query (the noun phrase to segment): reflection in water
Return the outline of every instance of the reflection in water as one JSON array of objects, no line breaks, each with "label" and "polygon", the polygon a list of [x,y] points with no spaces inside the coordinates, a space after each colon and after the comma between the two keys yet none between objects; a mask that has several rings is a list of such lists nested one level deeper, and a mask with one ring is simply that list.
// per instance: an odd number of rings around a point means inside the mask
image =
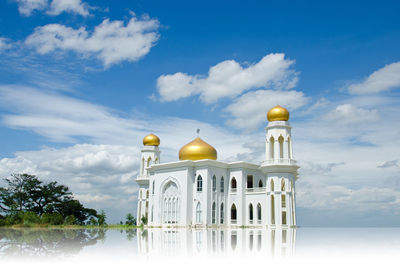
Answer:
[{"label": "reflection in water", "polygon": [[88,246],[95,245],[98,240],[105,240],[105,231],[102,229],[90,229],[86,230],[82,229],[75,230],[75,229],[23,229],[0,228],[0,256],[11,257],[60,256],[69,256],[77,254],[85,247]]},{"label": "reflection in water", "polygon": [[138,250],[140,254],[151,255],[177,255],[220,254],[255,254],[269,256],[293,256],[295,247],[296,229],[248,229],[243,229],[148,229],[142,231],[138,230]]}]

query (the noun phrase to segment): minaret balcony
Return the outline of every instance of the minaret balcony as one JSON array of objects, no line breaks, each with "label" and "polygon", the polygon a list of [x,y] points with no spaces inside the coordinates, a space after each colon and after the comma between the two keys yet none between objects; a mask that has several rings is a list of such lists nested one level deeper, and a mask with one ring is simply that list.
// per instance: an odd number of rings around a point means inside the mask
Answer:
[{"label": "minaret balcony", "polygon": [[273,159],[265,160],[262,164],[262,166],[273,165],[297,165],[297,161],[292,159],[284,159],[281,158],[277,159]]}]

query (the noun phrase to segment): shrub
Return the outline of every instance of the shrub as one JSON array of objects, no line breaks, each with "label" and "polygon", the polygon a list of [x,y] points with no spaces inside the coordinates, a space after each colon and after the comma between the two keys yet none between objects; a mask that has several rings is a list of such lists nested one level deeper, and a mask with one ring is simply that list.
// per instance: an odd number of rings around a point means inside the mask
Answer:
[{"label": "shrub", "polygon": [[64,224],[67,225],[71,225],[76,224],[76,217],[74,215],[70,215],[66,217],[64,221]]},{"label": "shrub", "polygon": [[40,223],[40,218],[36,213],[32,212],[24,212],[26,213],[22,213],[22,222],[24,226],[28,227],[33,225],[36,224]]},{"label": "shrub", "polygon": [[43,224],[58,225],[62,225],[64,222],[64,220],[61,214],[57,213],[46,213],[41,216],[41,221]]}]

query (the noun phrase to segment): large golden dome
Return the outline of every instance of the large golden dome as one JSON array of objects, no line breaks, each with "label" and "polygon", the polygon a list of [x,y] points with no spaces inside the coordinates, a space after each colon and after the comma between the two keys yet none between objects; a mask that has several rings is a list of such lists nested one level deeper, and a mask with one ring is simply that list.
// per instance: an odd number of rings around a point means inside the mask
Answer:
[{"label": "large golden dome", "polygon": [[277,105],[269,110],[267,114],[267,117],[268,121],[288,121],[289,119],[289,111],[285,108],[279,105]]},{"label": "large golden dome", "polygon": [[143,145],[146,146],[158,146],[160,145],[160,141],[159,137],[158,137],[152,133],[148,135],[143,138]]},{"label": "large golden dome", "polygon": [[187,144],[180,149],[179,154],[179,159],[182,160],[196,160],[209,159],[216,160],[217,158],[217,153],[216,149],[204,141],[199,137],[197,137],[197,138]]}]

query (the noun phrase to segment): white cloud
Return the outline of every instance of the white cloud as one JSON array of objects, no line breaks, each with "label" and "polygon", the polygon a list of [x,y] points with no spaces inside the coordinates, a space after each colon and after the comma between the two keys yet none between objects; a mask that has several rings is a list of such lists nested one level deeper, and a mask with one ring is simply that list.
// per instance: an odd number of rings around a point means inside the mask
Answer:
[{"label": "white cloud", "polygon": [[290,110],[293,110],[305,105],[308,101],[308,99],[302,92],[292,91],[259,90],[246,93],[238,98],[224,110],[229,113],[235,118],[228,120],[227,125],[244,130],[252,130],[257,128],[261,124],[267,122],[266,113],[267,115],[268,110],[278,104],[283,105]]},{"label": "white cloud", "polygon": [[63,12],[67,12],[81,14],[79,15],[85,16],[89,15],[88,6],[85,2],[84,4],[81,0],[53,0],[50,5],[50,9],[47,12],[47,14],[54,15],[58,15]]},{"label": "white cloud", "polygon": [[73,51],[79,54],[84,58],[91,57],[95,57],[103,62],[103,66],[107,67],[124,61],[128,61],[132,62],[140,59],[148,53],[158,39],[158,35],[157,30],[159,26],[159,20],[147,18],[139,19],[133,16],[126,25],[123,21],[111,21],[108,19],[104,20],[101,24],[95,27],[93,32],[89,32],[83,27],[76,29],[58,24],[50,24],[40,27],[35,28],[34,33],[29,36],[25,41],[26,45],[33,47],[41,54],[47,54],[58,50],[63,51]]},{"label": "white cloud", "polygon": [[9,49],[11,46],[11,44],[10,44],[8,39],[6,38],[0,37],[0,52],[4,50]]},{"label": "white cloud", "polygon": [[201,100],[206,103],[212,103],[223,97],[232,98],[239,95],[243,92],[252,88],[269,87],[290,89],[294,87],[298,80],[296,72],[290,68],[294,64],[294,60],[288,60],[284,58],[284,54],[269,54],[264,57],[257,63],[244,68],[237,62],[233,60],[228,60],[221,62],[210,68],[207,76],[194,75],[190,75],[180,72],[173,74],[160,76],[157,81],[157,86],[160,97],[162,101],[174,101],[194,95],[199,95]]},{"label": "white cloud", "polygon": [[21,15],[30,16],[34,10],[47,10],[46,13],[50,15],[58,15],[64,12],[80,14],[80,15],[85,16],[89,15],[89,6],[81,0],[52,0],[51,2],[48,0],[15,0],[18,4],[18,9]]},{"label": "white cloud", "polygon": [[[69,187],[76,198],[83,202],[85,206],[94,208],[98,210],[105,209],[109,212],[118,209],[120,213],[110,219],[116,221],[123,218],[127,212],[133,212],[136,207],[135,203],[126,201],[128,196],[136,195],[138,188],[135,181],[139,166],[140,150],[134,146],[78,144],[70,147],[58,149],[47,148],[37,151],[25,151],[15,153],[15,158],[6,158],[0,159],[0,174],[1,178],[7,177],[12,173],[28,173],[36,175],[43,181],[56,181]],[[5,184],[1,180],[0,185]]]},{"label": "white cloud", "polygon": [[43,10],[47,7],[48,3],[48,0],[15,0],[18,4],[18,9],[20,13],[26,16],[30,16],[33,11],[36,10]]},{"label": "white cloud", "polygon": [[400,87],[400,62],[396,62],[385,66],[382,68],[374,72],[363,81],[355,84],[351,84],[348,88],[350,93],[355,94],[366,94],[377,93],[390,90],[394,88]]},{"label": "white cloud", "polygon": [[333,122],[337,124],[346,125],[356,124],[375,121],[378,120],[378,114],[376,110],[368,110],[357,107],[351,104],[344,104],[338,106],[332,111],[325,115],[325,119],[328,121]]}]

